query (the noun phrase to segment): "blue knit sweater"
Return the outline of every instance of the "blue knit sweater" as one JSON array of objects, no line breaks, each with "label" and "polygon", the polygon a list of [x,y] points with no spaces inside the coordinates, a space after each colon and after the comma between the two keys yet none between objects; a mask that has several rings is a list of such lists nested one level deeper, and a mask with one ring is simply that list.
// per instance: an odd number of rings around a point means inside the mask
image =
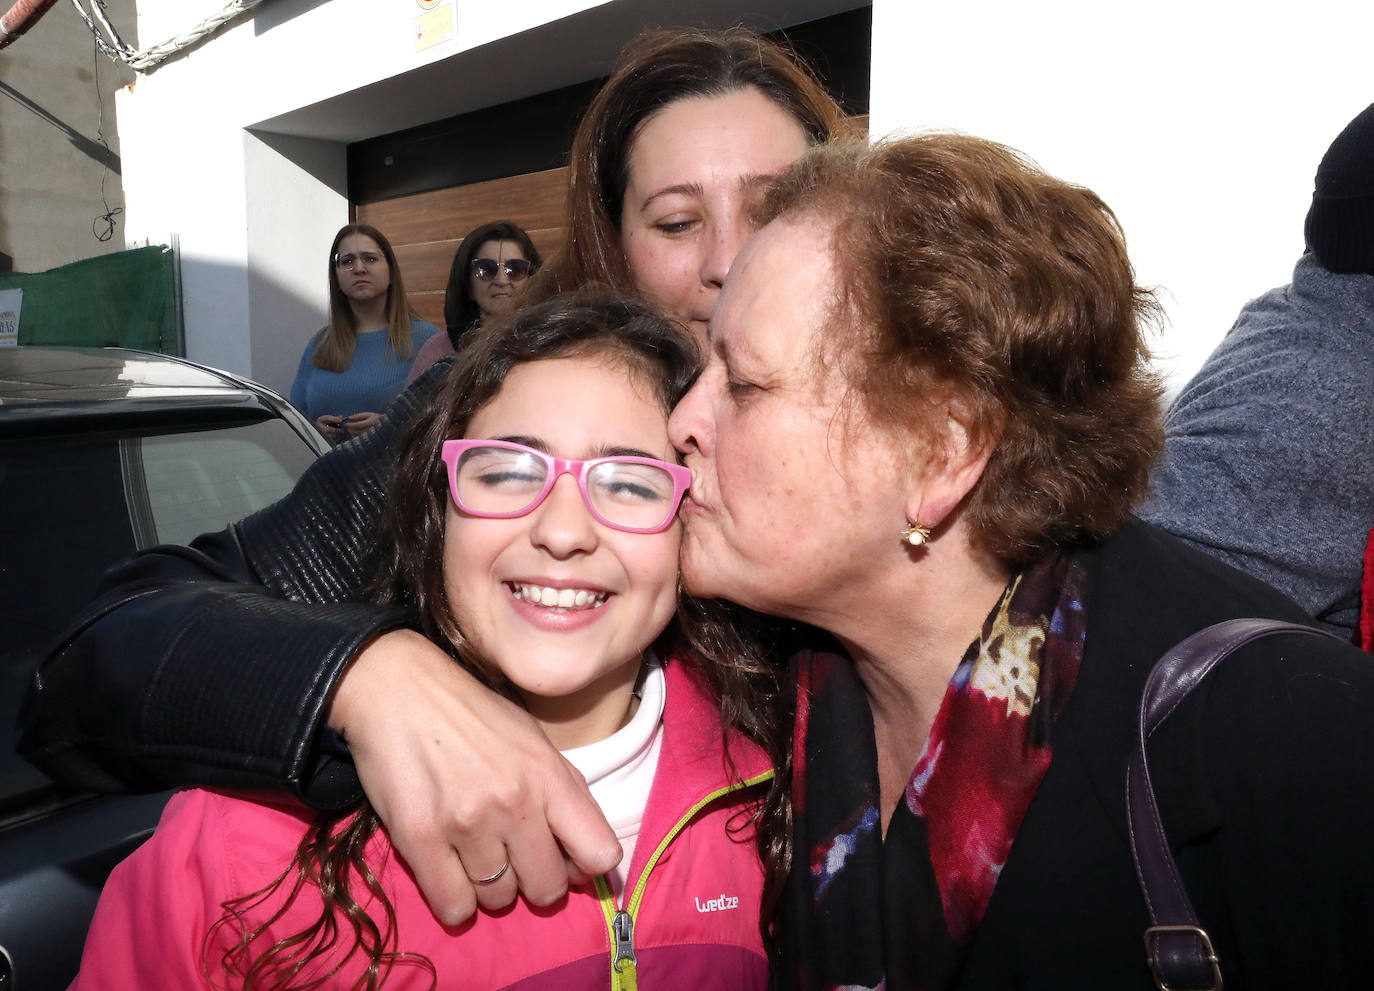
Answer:
[{"label": "blue knit sweater", "polygon": [[1309,253],[1298,262],[1291,283],[1246,304],[1232,329],[1174,403],[1166,420],[1166,452],[1152,479],[1152,496],[1139,515],[1288,594],[1332,631],[1348,638],[1357,620],[1363,549],[1374,515],[1374,276],[1335,274],[1323,269]]},{"label": "blue knit sweater", "polygon": [[442,331],[425,321],[412,320],[410,326],[414,350],[410,356],[399,359],[389,348],[387,328],[359,333],[356,346],[349,368],[340,373],[314,367],[312,358],[325,333],[324,328],[314,335],[304,350],[290,394],[291,403],[313,420],[323,415],[350,415],[362,412],[382,412],[403,387],[415,353],[430,339]]}]

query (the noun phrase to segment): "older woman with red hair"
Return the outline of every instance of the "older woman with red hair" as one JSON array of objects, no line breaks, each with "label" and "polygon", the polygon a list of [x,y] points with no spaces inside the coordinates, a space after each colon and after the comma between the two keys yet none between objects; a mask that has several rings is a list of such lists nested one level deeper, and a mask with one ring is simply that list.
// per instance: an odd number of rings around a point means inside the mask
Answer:
[{"label": "older woman with red hair", "polygon": [[[1124,781],[1144,682],[1155,661],[1180,639],[1221,620],[1258,615],[1305,622],[1304,612],[1274,591],[1132,517],[1161,443],[1158,392],[1144,337],[1153,302],[1135,283],[1118,223],[1096,195],[1051,177],[1006,148],[971,137],[933,135],[860,148],[815,149],[781,178],[758,218],[767,223],[738,256],[711,321],[709,364],[669,424],[692,475],[682,562],[688,589],[826,629],[845,653],[804,652],[792,661],[791,765],[776,786],[789,797],[769,813],[774,872],[789,873],[780,982],[786,988],[1152,988],[1142,936],[1150,923],[1129,844]],[[1374,807],[1369,786],[1374,670],[1356,649],[1322,634],[1288,633],[1246,645],[1175,709],[1150,742],[1164,826],[1229,987],[1366,986],[1365,945],[1374,924]]]}]

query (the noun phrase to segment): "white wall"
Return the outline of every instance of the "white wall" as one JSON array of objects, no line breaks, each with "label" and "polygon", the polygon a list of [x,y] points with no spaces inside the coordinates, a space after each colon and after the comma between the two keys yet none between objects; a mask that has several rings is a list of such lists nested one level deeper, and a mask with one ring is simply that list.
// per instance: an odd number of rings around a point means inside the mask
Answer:
[{"label": "white wall", "polygon": [[235,111],[225,91],[206,91],[198,102],[176,99],[158,100],[161,79],[140,78],[133,89],[116,94],[122,130],[127,243],[169,243],[172,235],[180,235],[183,301],[188,356],[214,366],[246,373],[250,371],[249,343],[242,329],[248,327],[243,149],[241,131],[221,126]]},{"label": "white wall", "polygon": [[1243,302],[1287,281],[1303,246],[1302,226],[1318,161],[1343,125],[1374,100],[1370,47],[1374,32],[1374,4],[1352,0],[1312,0],[1304,5],[1158,0],[1149,4],[1112,4],[1094,0],[929,2],[925,0],[874,0],[871,131],[876,135],[899,129],[952,128],[1014,145],[1056,175],[1092,187],[1112,206],[1124,226],[1140,283],[1159,286],[1170,321],[1157,348],[1174,390],[1183,384],[1225,333]]},{"label": "white wall", "polygon": [[246,204],[247,260],[250,320],[248,341],[251,352],[251,376],[287,394],[304,346],[302,341],[327,321],[327,249],[348,211],[346,188],[346,147],[341,143],[279,135],[244,133],[244,199]]}]

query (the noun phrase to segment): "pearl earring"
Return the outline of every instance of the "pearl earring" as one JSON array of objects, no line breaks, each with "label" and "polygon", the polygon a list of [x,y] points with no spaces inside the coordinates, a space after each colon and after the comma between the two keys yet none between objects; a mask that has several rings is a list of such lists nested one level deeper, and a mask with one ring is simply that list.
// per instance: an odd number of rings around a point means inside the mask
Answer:
[{"label": "pearl earring", "polygon": [[912,522],[901,531],[901,539],[911,547],[921,547],[931,540],[931,530],[917,522]]}]

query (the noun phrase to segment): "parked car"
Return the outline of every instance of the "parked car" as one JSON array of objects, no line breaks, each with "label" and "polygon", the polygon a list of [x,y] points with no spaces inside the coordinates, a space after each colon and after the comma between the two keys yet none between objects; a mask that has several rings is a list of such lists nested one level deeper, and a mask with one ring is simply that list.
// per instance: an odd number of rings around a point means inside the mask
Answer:
[{"label": "parked car", "polygon": [[280,498],[328,444],[305,418],[278,395],[255,383],[177,358],[129,349],[0,348],[0,663],[0,721],[10,734],[0,753],[0,990],[35,991],[64,988],[74,976],[99,890],[112,867],[149,835],[169,795],[88,795],[56,784],[13,753],[13,728],[18,706],[40,653],[91,596],[104,569],[141,548],[160,543],[184,543],[203,532],[220,528]]}]

